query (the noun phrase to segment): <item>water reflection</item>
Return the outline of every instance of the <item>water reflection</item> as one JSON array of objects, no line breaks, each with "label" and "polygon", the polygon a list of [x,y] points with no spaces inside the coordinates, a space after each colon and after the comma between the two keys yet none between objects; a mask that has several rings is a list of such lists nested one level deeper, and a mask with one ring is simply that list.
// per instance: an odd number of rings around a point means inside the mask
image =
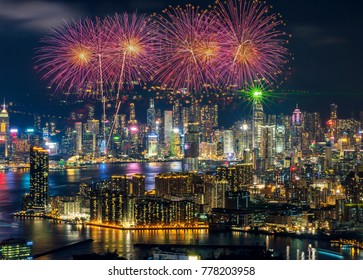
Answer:
[{"label": "water reflection", "polygon": [[[343,254],[346,258],[363,259],[362,250],[343,250],[339,248],[331,248],[330,243],[326,241],[291,239],[291,238],[249,234],[241,232],[217,233],[211,233],[206,230],[142,230],[125,231],[95,227],[86,227],[52,222],[48,220],[33,219],[14,220],[11,214],[21,208],[21,197],[24,193],[29,192],[29,183],[30,179],[28,170],[19,170],[16,172],[0,173],[0,235],[1,239],[13,237],[23,237],[34,242],[33,250],[34,254],[45,252],[87,238],[91,238],[95,241],[86,243],[60,251],[52,255],[44,256],[40,259],[72,259],[73,254],[90,253],[103,253],[108,249],[112,251],[116,250],[122,256],[128,259],[137,259],[145,257],[145,253],[134,248],[134,243],[187,244],[194,242],[205,244],[265,245],[274,250],[277,254],[281,254],[286,258],[286,247],[290,246],[290,258],[295,259],[297,250],[306,252],[310,243],[312,247],[338,251]],[[107,165],[103,164],[91,166],[86,169],[76,169],[50,173],[50,195],[68,195],[77,193],[81,182],[89,182],[107,179],[113,175],[140,173],[145,174],[146,188],[149,190],[154,188],[154,177],[157,173],[181,170],[181,162],[165,162],[161,163],[136,163]],[[325,257],[318,254],[319,259]]]}]

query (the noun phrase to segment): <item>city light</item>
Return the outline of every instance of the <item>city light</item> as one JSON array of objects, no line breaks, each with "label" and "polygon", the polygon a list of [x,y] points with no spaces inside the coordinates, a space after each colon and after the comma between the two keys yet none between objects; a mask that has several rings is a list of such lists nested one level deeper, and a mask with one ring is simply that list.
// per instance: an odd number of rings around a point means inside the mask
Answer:
[{"label": "city light", "polygon": [[[189,4],[185,6],[171,6],[151,14],[132,12],[105,14],[112,5],[96,11],[103,15],[79,13],[90,17],[66,20],[44,33],[34,53],[34,69],[48,85],[18,90],[17,84],[12,88],[4,84],[3,92],[7,95],[0,109],[0,199],[1,217],[15,217],[0,220],[1,233],[10,237],[21,233],[26,239],[18,238],[0,239],[0,259],[33,259],[78,258],[73,252],[82,252],[91,257],[106,252],[102,257],[133,259],[243,260],[249,257],[264,260],[286,259],[311,260],[328,258],[363,259],[363,147],[362,143],[363,111],[360,98],[354,95],[338,96],[339,89],[358,83],[346,83],[339,88],[335,77],[347,77],[353,64],[343,68],[341,58],[324,59],[335,51],[333,40],[320,36],[324,44],[308,44],[301,28],[285,28],[286,20],[267,3],[259,0],[218,0],[203,8]],[[16,68],[17,63],[25,56],[11,57],[13,63],[3,63],[6,69],[29,69],[28,65]],[[289,66],[291,54],[301,55],[296,46],[304,46],[310,57],[300,57]],[[290,36],[286,30],[297,32],[291,51],[287,48]],[[340,53],[358,57],[346,49],[351,44],[340,44]],[[14,53],[33,44],[11,44]],[[238,272],[238,265],[224,267],[226,274]],[[319,71],[306,71],[312,60]],[[22,87],[31,87],[35,83],[18,80]],[[330,77],[328,82],[323,79],[343,69],[346,73]],[[319,64],[333,62],[330,72]],[[223,266],[210,269],[210,276]],[[37,89],[46,93],[40,99]],[[11,93],[22,93],[23,100]],[[74,246],[89,241],[87,246]],[[317,49],[325,55],[316,56]],[[303,13],[309,18],[315,13]],[[339,106],[332,101],[343,102]]]}]

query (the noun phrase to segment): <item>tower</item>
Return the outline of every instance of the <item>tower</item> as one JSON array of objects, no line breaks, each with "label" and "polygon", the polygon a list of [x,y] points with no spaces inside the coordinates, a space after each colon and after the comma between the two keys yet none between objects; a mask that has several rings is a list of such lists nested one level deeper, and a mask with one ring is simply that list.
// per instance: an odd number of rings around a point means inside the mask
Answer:
[{"label": "tower", "polygon": [[332,144],[334,144],[335,140],[337,137],[337,112],[338,106],[334,103],[330,105],[330,120],[328,121],[329,133],[329,137]]},{"label": "tower", "polygon": [[262,93],[258,91],[259,92],[252,93],[254,94],[253,107],[253,126],[252,124],[253,132],[253,136],[252,134],[253,139],[252,143],[253,147],[253,149],[259,149],[259,148],[261,141],[261,129],[264,124],[264,116],[263,107],[261,101],[261,97]]},{"label": "tower", "polygon": [[186,135],[185,136],[184,153],[183,168],[185,171],[194,171],[198,170],[199,145],[199,123],[189,123],[188,126],[188,131]]},{"label": "tower", "polygon": [[173,126],[172,127],[173,121],[173,116],[172,111],[164,111],[164,142],[166,150],[166,155],[170,155],[171,151],[172,130]]},{"label": "tower", "polygon": [[6,108],[5,99],[4,102],[3,107],[0,113],[0,161],[2,161],[6,159],[9,155],[8,144],[9,146],[9,116],[7,111]]},{"label": "tower", "polygon": [[294,151],[295,156],[297,152],[298,153],[302,151],[302,114],[298,107],[298,105],[296,105],[296,107],[294,111],[293,110],[292,121],[292,147],[295,152]]},{"label": "tower", "polygon": [[154,133],[156,132],[155,121],[155,115],[156,113],[154,105],[154,99],[152,98],[150,98],[150,104],[148,109],[147,110],[147,125],[150,130],[151,134],[153,131]]},{"label": "tower", "polygon": [[83,130],[82,124],[81,122],[77,122],[75,123],[76,139],[76,151],[77,155],[81,155],[82,154],[82,150]]},{"label": "tower", "polygon": [[49,160],[48,151],[43,149],[39,147],[32,147],[30,153],[30,197],[29,195],[31,205],[31,209],[44,211],[48,203],[48,180],[49,164]]},{"label": "tower", "polygon": [[233,131],[231,130],[225,130],[223,133],[224,152],[224,155],[226,159],[233,159],[235,155],[234,150],[234,142]]}]

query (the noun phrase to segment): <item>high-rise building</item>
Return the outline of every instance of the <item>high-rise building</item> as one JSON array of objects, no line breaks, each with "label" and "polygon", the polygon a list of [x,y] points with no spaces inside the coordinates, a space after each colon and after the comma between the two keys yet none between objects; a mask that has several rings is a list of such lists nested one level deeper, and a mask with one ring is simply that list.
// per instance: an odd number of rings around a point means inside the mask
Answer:
[{"label": "high-rise building", "polygon": [[179,128],[175,127],[174,127],[172,132],[171,143],[171,156],[174,157],[180,158],[182,153],[181,146],[181,137]]},{"label": "high-rise building", "polygon": [[157,134],[153,133],[150,133],[147,137],[147,157],[150,158],[157,157],[158,153],[158,138]]},{"label": "high-rise building", "polygon": [[292,146],[294,150],[301,151],[302,149],[302,114],[298,107],[299,106],[297,106],[294,111],[292,117]]},{"label": "high-rise building", "polygon": [[256,98],[253,102],[253,122],[252,127],[253,131],[252,138],[253,136],[252,145],[253,149],[258,149],[260,148],[261,138],[261,130],[264,123],[265,116],[263,110],[263,106],[260,100]]},{"label": "high-rise building", "polygon": [[48,151],[39,147],[32,147],[30,153],[30,194],[25,196],[25,209],[28,210],[41,211],[45,211],[48,204],[49,194],[49,182],[48,178],[49,174],[49,158]]},{"label": "high-rise building", "polygon": [[76,141],[76,153],[79,155],[81,155],[83,151],[82,152],[83,134],[83,129],[82,122],[75,122]]},{"label": "high-rise building", "polygon": [[168,155],[170,155],[171,149],[171,141],[173,126],[173,112],[171,111],[164,111],[164,143],[166,148],[167,154]]},{"label": "high-rise building", "polygon": [[323,141],[321,126],[321,121],[320,114],[317,112],[310,113],[308,112],[304,112],[302,116],[303,120],[302,119],[303,124],[303,128],[304,132],[308,133],[308,140],[309,144],[311,144],[315,142],[319,142]]},{"label": "high-rise building", "polygon": [[12,238],[1,241],[0,246],[0,259],[5,260],[31,260],[32,258],[32,254],[31,252],[32,242],[26,240],[21,238]]},{"label": "high-rise building", "polygon": [[143,174],[133,174],[132,176],[131,183],[130,194],[131,194],[135,196],[141,196],[145,194],[145,175]]},{"label": "high-rise building", "polygon": [[234,158],[235,155],[234,150],[234,142],[233,131],[231,130],[225,130],[223,133],[223,134],[224,154],[225,158],[230,159]]},{"label": "high-rise building", "polygon": [[149,107],[147,110],[147,125],[150,131],[150,133],[155,133],[156,131],[156,111],[154,105],[154,99],[152,98],[150,98],[150,102]]},{"label": "high-rise building", "polygon": [[330,134],[329,136],[332,143],[333,145],[335,141],[336,143],[337,137],[337,122],[338,116],[337,114],[338,106],[334,103],[330,105],[330,114],[329,127],[330,131],[329,134]]},{"label": "high-rise building", "polygon": [[271,125],[261,126],[261,136],[260,151],[260,155],[263,162],[263,168],[266,169],[273,165],[275,155],[276,147],[276,131],[275,126]]},{"label": "high-rise building", "polygon": [[284,152],[285,150],[285,126],[283,125],[277,125],[276,128],[276,153],[279,154]]},{"label": "high-rise building", "polygon": [[138,226],[155,225],[159,225],[161,226],[170,224],[170,219],[169,215],[170,209],[170,202],[164,199],[156,197],[145,197],[137,199],[134,207],[135,209],[135,224]]},{"label": "high-rise building", "polygon": [[5,100],[0,113],[0,161],[2,161],[9,157],[9,117],[8,113],[6,109]]},{"label": "high-rise building", "polygon": [[198,166],[199,162],[198,160],[199,154],[199,123],[189,123],[188,126],[188,131],[186,135],[185,136],[184,151],[183,168],[184,171],[194,171],[198,170]]},{"label": "high-rise building", "polygon": [[177,196],[190,194],[192,193],[191,184],[189,183],[190,175],[189,173],[172,172],[172,173],[157,174],[155,177],[155,189],[156,195],[161,197],[168,195]]}]

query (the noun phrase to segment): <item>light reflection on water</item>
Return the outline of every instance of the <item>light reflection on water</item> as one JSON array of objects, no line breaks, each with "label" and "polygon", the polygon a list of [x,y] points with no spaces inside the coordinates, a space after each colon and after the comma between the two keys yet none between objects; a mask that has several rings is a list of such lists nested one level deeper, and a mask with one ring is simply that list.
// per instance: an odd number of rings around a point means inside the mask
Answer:
[{"label": "light reflection on water", "polygon": [[[30,179],[28,170],[20,170],[16,172],[0,173],[0,239],[15,237],[23,237],[34,242],[33,253],[37,254],[69,244],[87,238],[91,238],[95,241],[86,243],[59,251],[55,254],[42,257],[41,259],[72,259],[72,254],[89,253],[93,252],[103,253],[108,249],[112,251],[116,250],[122,256],[128,259],[137,259],[146,257],[146,253],[132,246],[136,243],[170,243],[189,244],[196,241],[202,244],[265,245],[269,248],[273,248],[276,253],[286,255],[286,246],[289,245],[291,249],[290,258],[295,259],[297,249],[306,252],[310,243],[315,248],[322,248],[339,251],[339,248],[331,248],[329,243],[325,241],[302,240],[289,238],[250,234],[237,232],[229,233],[210,233],[206,230],[166,230],[124,231],[95,227],[86,227],[57,223],[48,220],[34,219],[13,219],[11,213],[21,209],[21,197],[24,193],[29,192],[29,183]],[[108,165],[104,164],[91,166],[86,169],[76,169],[50,173],[49,183],[50,195],[68,195],[77,193],[81,182],[89,182],[107,179],[113,175],[140,173],[146,174],[146,188],[149,190],[154,188],[154,176],[160,172],[181,171],[181,162],[158,162],[156,163],[136,163]],[[363,255],[361,251],[344,250],[340,252],[349,257],[363,259]]]}]

